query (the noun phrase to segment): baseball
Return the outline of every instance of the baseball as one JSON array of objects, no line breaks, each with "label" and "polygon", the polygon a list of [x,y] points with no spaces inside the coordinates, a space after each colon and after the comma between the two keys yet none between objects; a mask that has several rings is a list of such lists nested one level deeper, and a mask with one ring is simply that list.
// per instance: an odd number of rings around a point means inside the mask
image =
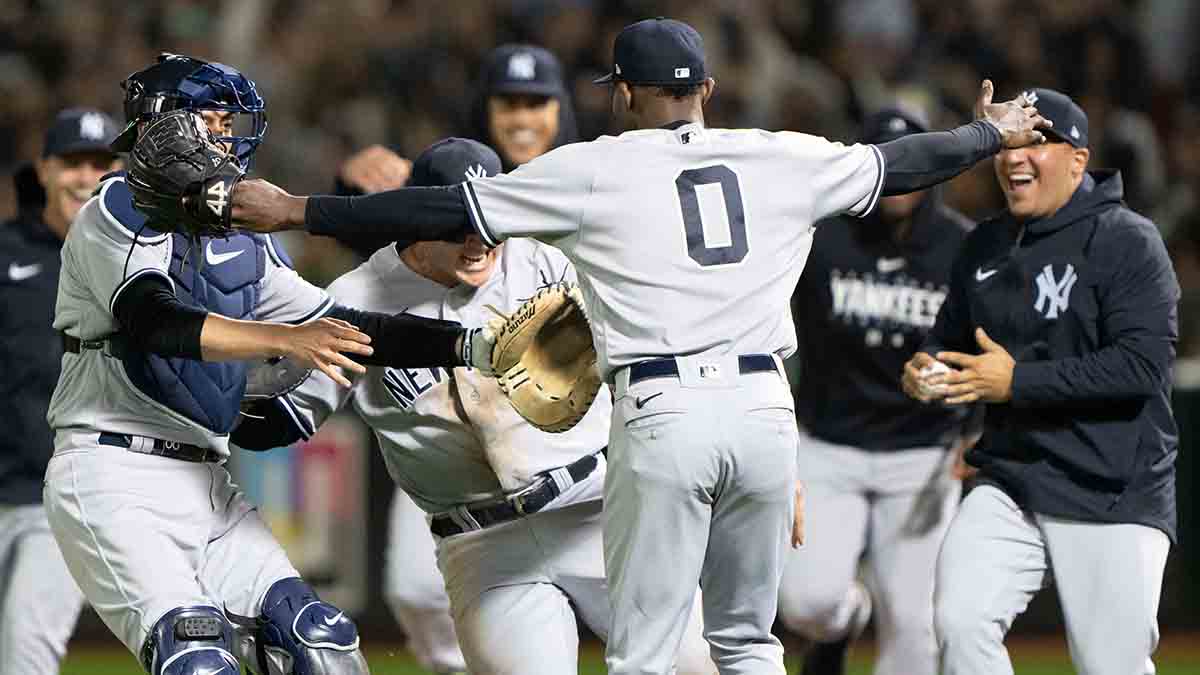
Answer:
[{"label": "baseball", "polygon": [[941,396],[946,393],[948,385],[944,384],[932,385],[926,383],[928,379],[934,375],[947,372],[951,370],[948,366],[943,363],[935,360],[933,363],[924,367],[918,372],[921,379],[920,386],[922,394],[928,396]]}]

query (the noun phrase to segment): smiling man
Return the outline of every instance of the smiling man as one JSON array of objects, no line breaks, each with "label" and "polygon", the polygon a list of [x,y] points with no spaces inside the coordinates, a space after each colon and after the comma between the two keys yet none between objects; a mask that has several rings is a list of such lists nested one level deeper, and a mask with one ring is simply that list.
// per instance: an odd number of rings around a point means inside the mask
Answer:
[{"label": "smiling man", "polygon": [[0,324],[0,363],[5,363],[3,384],[0,388],[0,409],[7,411],[9,427],[0,439],[0,605],[4,617],[22,617],[0,624],[0,673],[26,673],[37,675],[56,673],[84,599],[74,584],[49,529],[41,499],[41,481],[54,446],[45,415],[58,376],[61,354],[52,325],[60,264],[60,250],[72,220],[95,189],[101,177],[120,162],[107,145],[118,133],[114,121],[98,109],[76,108],[59,113],[47,132],[42,157],[16,176],[20,208],[17,217],[0,227]]},{"label": "smiling man", "polygon": [[[1035,89],[1025,94],[1053,124],[1045,144],[999,152],[993,163],[1008,206],[1003,214],[977,226],[954,265],[949,296],[924,347],[905,367],[904,388],[918,400],[986,404],[985,433],[966,459],[978,468],[982,484],[967,496],[948,532],[938,560],[934,612],[944,674],[1012,674],[1003,639],[1014,618],[1052,577],[1061,603],[1071,655],[1078,672],[1088,675],[1155,673],[1150,657],[1158,642],[1157,612],[1165,562],[1176,531],[1175,474],[1178,435],[1170,404],[1171,372],[1175,354],[1179,286],[1155,224],[1123,206],[1121,176],[1114,171],[1088,170],[1088,117],[1070,98],[1056,91]],[[923,380],[919,373],[935,359],[955,369]]]}]

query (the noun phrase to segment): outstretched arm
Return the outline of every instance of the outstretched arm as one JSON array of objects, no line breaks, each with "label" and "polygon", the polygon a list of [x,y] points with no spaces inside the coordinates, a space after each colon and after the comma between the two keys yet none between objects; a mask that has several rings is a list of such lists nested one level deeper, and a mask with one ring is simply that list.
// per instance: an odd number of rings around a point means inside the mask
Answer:
[{"label": "outstretched arm", "polygon": [[457,186],[439,187],[409,187],[360,196],[293,196],[276,185],[261,179],[240,181],[233,191],[233,219],[240,227],[259,232],[305,229],[314,234],[329,236],[335,235],[344,240],[394,241],[399,239],[456,241],[465,236],[470,226],[461,188]]},{"label": "outstretched arm", "polygon": [[886,171],[882,193],[886,196],[914,192],[948,180],[1004,148],[1012,148],[1041,142],[1045,139],[1039,129],[1048,128],[1051,123],[1040,116],[1023,94],[1014,100],[992,104],[993,87],[990,80],[984,80],[976,107],[976,121],[949,131],[914,134],[877,146],[886,159]]}]

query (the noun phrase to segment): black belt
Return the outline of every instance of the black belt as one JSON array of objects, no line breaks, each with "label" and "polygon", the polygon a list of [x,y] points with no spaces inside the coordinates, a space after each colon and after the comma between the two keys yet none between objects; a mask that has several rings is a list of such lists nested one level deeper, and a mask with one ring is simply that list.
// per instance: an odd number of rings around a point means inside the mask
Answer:
[{"label": "black belt", "polygon": [[123,448],[133,452],[160,456],[190,462],[200,463],[207,462],[220,462],[223,458],[215,451],[208,448],[171,441],[141,437],[142,443],[135,443],[132,435],[101,432],[99,436],[99,444]]},{"label": "black belt", "polygon": [[[662,377],[678,377],[679,373],[678,364],[674,358],[661,358],[642,361],[629,366],[629,385],[643,380]],[[761,372],[778,372],[775,358],[768,354],[750,354],[738,356],[739,374],[745,374]]]},{"label": "black belt", "polygon": [[79,354],[83,349],[93,349],[102,350],[105,346],[106,340],[102,339],[92,340],[83,340],[60,331],[62,342],[62,347],[64,352]]},{"label": "black belt", "polygon": [[570,476],[571,484],[561,487],[553,475],[558,469],[540,472],[537,479],[530,487],[491,503],[463,507],[453,512],[434,515],[430,522],[431,531],[440,537],[446,537],[514,520],[540,511],[571,485],[577,484],[590,475],[598,466],[597,455],[601,452],[590,454],[562,468]]}]

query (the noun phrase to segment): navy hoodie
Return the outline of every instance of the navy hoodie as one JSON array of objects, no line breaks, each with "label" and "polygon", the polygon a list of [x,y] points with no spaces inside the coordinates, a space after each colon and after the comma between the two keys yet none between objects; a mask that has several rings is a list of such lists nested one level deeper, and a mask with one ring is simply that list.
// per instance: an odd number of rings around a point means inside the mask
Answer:
[{"label": "navy hoodie", "polygon": [[58,381],[62,354],[60,338],[52,326],[58,287],[62,241],[41,221],[45,196],[30,167],[24,167],[15,177],[20,211],[17,217],[0,226],[0,408],[3,412],[4,433],[0,434],[0,504],[33,504],[41,502],[43,476],[53,449],[53,433],[46,420],[48,404]]},{"label": "navy hoodie", "polygon": [[973,334],[979,325],[1014,357],[1015,363],[1010,403],[986,405],[983,437],[966,460],[981,469],[981,478],[1004,489],[1017,503],[1037,513],[1090,522],[1135,523],[1158,528],[1176,540],[1175,461],[1179,437],[1170,405],[1171,376],[1177,338],[1177,307],[1180,290],[1162,238],[1153,223],[1124,206],[1120,174],[1109,171],[1091,171],[1065,206],[1051,216],[1019,224],[1007,212],[978,226],[968,238],[952,270],[951,291],[922,350],[932,353],[942,350],[980,353]]}]

